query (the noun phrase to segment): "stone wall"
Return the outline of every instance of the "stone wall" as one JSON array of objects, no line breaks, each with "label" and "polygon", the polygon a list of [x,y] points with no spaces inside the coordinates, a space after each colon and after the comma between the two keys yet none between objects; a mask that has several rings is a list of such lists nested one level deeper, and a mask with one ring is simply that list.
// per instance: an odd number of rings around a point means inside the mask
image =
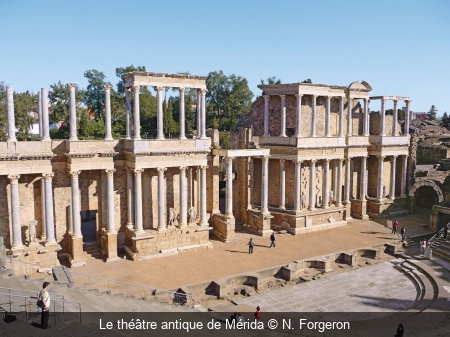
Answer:
[{"label": "stone wall", "polygon": [[429,146],[419,145],[417,149],[417,165],[435,164],[439,163],[440,160],[445,159],[450,157],[450,149],[444,147],[436,146]]}]

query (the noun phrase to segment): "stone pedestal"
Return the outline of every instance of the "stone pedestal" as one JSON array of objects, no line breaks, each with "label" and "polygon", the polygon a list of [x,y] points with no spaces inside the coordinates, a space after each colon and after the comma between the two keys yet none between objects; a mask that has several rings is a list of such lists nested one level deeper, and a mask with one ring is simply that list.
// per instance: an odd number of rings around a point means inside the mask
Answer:
[{"label": "stone pedestal", "polygon": [[351,203],[351,212],[350,212],[352,217],[358,219],[369,219],[369,217],[367,213],[367,200],[353,200]]},{"label": "stone pedestal", "polygon": [[227,217],[221,214],[212,214],[211,219],[212,228],[213,228],[212,232],[214,236],[223,242],[228,243],[234,239],[235,235],[235,217]]},{"label": "stone pedestal", "polygon": [[109,262],[116,261],[120,259],[117,255],[117,233],[108,233],[106,234],[105,243],[105,256],[106,258],[105,262]]},{"label": "stone pedestal", "polygon": [[80,267],[86,265],[86,262],[84,261],[83,242],[83,238],[77,238],[73,236],[70,239],[70,257],[69,259],[70,267]]}]

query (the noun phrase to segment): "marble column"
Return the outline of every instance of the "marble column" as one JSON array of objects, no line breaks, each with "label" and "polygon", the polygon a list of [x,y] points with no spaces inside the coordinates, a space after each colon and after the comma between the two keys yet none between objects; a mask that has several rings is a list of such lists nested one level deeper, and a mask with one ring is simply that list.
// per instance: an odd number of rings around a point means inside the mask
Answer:
[{"label": "marble column", "polygon": [[367,158],[368,157],[364,156],[362,157],[361,158],[361,163],[360,182],[360,201],[365,201],[367,193],[366,194],[367,188]]},{"label": "marble column", "polygon": [[188,219],[187,221],[188,205],[187,195],[186,176],[186,167],[180,167],[180,196],[179,200],[180,204],[179,223],[179,228],[183,228],[187,227]]},{"label": "marble column", "polygon": [[133,229],[134,217],[134,210],[133,189],[133,169],[126,167],[127,173],[127,205],[128,209],[127,216],[127,225],[126,225],[129,230]]},{"label": "marble column", "polygon": [[344,97],[340,97],[339,106],[339,132],[338,130],[339,137],[344,137],[344,101]]},{"label": "marble column", "polygon": [[269,161],[269,157],[271,156],[266,155],[261,157],[262,161],[262,168],[261,199],[261,213],[267,213],[268,211],[268,179]]},{"label": "marble column", "polygon": [[[41,179],[41,218],[42,222],[41,233],[41,239],[44,240],[46,239],[46,227],[45,208],[45,184],[44,179]],[[69,216],[71,220],[71,216],[72,218],[71,212]]]},{"label": "marble column", "polygon": [[81,227],[81,218],[80,214],[81,208],[80,210],[81,203],[80,199],[79,180],[79,176],[81,173],[81,171],[69,171],[71,178],[71,186],[72,208],[72,212],[73,238],[75,239],[82,238]]},{"label": "marble column", "polygon": [[381,108],[380,115],[381,113],[380,120],[380,133],[378,133],[382,136],[385,136],[385,101],[386,101],[383,97],[381,100]]},{"label": "marble column", "polygon": [[317,95],[311,95],[312,102],[311,105],[312,111],[311,130],[311,137],[316,137],[316,103]]},{"label": "marble column", "polygon": [[337,173],[338,178],[337,182],[336,199],[336,207],[342,207],[342,167],[343,159],[338,159],[337,162],[338,163],[337,170],[338,170]]},{"label": "marble column", "polygon": [[131,139],[131,94],[131,89],[132,88],[129,87],[125,88],[126,100],[126,139]]},{"label": "marble column", "polygon": [[114,196],[114,175],[115,169],[106,169],[107,183],[107,233],[110,234],[116,234],[114,214],[115,199]]},{"label": "marble column", "polygon": [[38,112],[39,130],[39,138],[41,139],[43,135],[42,115],[42,98],[40,90],[38,93]]},{"label": "marble column", "polygon": [[134,198],[135,204],[135,233],[137,234],[142,233],[144,232],[143,227],[143,221],[142,198],[142,174],[144,171],[144,169],[135,169],[133,170],[134,176],[134,190],[135,194]]},{"label": "marble column", "polygon": [[15,142],[17,141],[15,133],[15,122],[14,105],[13,90],[11,86],[7,86],[6,88],[7,100],[7,127],[8,135],[7,142]]},{"label": "marble column", "polygon": [[269,137],[269,100],[270,96],[269,95],[265,95],[263,96],[265,104],[264,115],[264,137]]},{"label": "marble column", "polygon": [[390,184],[390,199],[393,200],[395,199],[395,184],[396,168],[396,164],[397,156],[392,156],[391,159],[391,165]]},{"label": "marble column", "polygon": [[201,130],[201,89],[197,89],[197,95],[196,120],[197,138],[200,138]]},{"label": "marble column", "polygon": [[193,207],[193,180],[192,173],[193,169],[189,167],[188,172],[188,178],[187,176],[188,182],[188,209],[192,207]]},{"label": "marble column", "polygon": [[228,219],[233,217],[233,180],[232,163],[234,159],[233,157],[227,157],[225,158],[226,168],[226,204],[225,215]]},{"label": "marble column", "polygon": [[368,98],[364,98],[364,107],[363,126],[363,135],[365,136],[369,136],[369,119],[368,117],[369,113],[368,109],[369,105],[369,100]]},{"label": "marble column", "polygon": [[352,131],[353,133],[352,126],[352,114],[353,104],[353,100],[349,95],[348,97],[348,110],[347,127],[347,136],[352,136]]},{"label": "marble column", "polygon": [[410,104],[411,100],[406,100],[405,102],[406,106],[405,111],[405,134],[408,135],[409,135],[410,116]]},{"label": "marble column", "polygon": [[316,186],[315,181],[316,183],[315,174],[315,167],[316,161],[315,159],[310,161],[310,172],[309,191],[309,205],[308,210],[312,211],[315,210],[315,190]]},{"label": "marble column", "polygon": [[41,90],[42,108],[42,115],[43,135],[42,140],[45,141],[50,141],[49,121],[48,106],[48,93],[46,88],[42,88]]},{"label": "marble column", "polygon": [[402,156],[402,171],[401,190],[401,195],[402,197],[406,197],[407,195],[407,162],[408,156],[406,155],[404,156]]},{"label": "marble column", "polygon": [[296,118],[296,132],[295,136],[296,138],[300,138],[301,136],[302,122],[301,117],[302,119],[301,110],[301,106],[302,94],[296,94]]},{"label": "marble column", "polygon": [[200,137],[201,139],[205,139],[207,138],[206,135],[206,89],[202,89],[201,92],[201,123],[200,128],[201,126],[201,132]]},{"label": "marble column", "polygon": [[295,171],[294,192],[294,211],[299,211],[302,209],[301,200],[301,165],[302,161],[297,159],[296,158],[293,162],[295,166]]},{"label": "marble column", "polygon": [[331,111],[330,113],[331,105],[331,96],[326,96],[326,105],[325,124],[325,137],[331,137],[330,126],[330,117]]},{"label": "marble column", "polygon": [[286,177],[285,166],[285,160],[282,159],[278,162],[280,162],[280,188],[279,205],[279,209],[284,210],[286,209],[285,204],[285,186],[286,182],[285,175]]},{"label": "marble column", "polygon": [[377,184],[377,197],[379,200],[383,199],[383,187],[384,167],[384,160],[385,156],[377,156],[378,160],[378,165]]},{"label": "marble column", "polygon": [[393,128],[392,135],[394,136],[398,136],[398,114],[397,105],[398,101],[397,100],[393,100],[394,105],[393,107],[394,111],[393,116]]},{"label": "marble column", "polygon": [[345,164],[345,201],[344,199],[345,204],[349,204],[350,202],[351,181],[351,159],[352,158],[349,157],[345,158],[346,163]]},{"label": "marble column", "polygon": [[108,84],[106,84],[105,86],[104,84],[105,94],[105,140],[113,140],[112,134],[111,123],[112,118],[111,115],[111,109],[110,94],[110,90],[112,86]]},{"label": "marble column", "polygon": [[54,207],[53,202],[52,179],[55,173],[50,173],[46,174],[43,174],[43,177],[45,189],[45,216],[46,222],[45,226],[46,230],[46,236],[45,245],[52,245],[56,244],[55,236],[55,232],[54,213],[53,214]]},{"label": "marble column", "polygon": [[322,198],[323,208],[325,208],[325,209],[329,208],[329,163],[330,159],[324,159],[323,162],[323,185]]},{"label": "marble column", "polygon": [[76,101],[75,92],[77,85],[78,84],[72,83],[66,83],[69,88],[69,103],[70,101],[69,108],[70,106],[69,113],[69,118],[70,130],[69,141],[76,141],[78,140],[77,135],[77,122]]},{"label": "marble column", "polygon": [[139,140],[141,139],[140,130],[141,129],[140,124],[140,112],[139,99],[140,85],[135,85],[137,86],[133,86],[134,98],[134,135],[133,139],[135,140]]},{"label": "marble column", "polygon": [[286,137],[286,95],[280,95],[281,101],[281,124],[280,137]]},{"label": "marble column", "polygon": [[185,88],[179,88],[180,101],[179,104],[179,139],[186,139],[185,132]]},{"label": "marble column", "polygon": [[207,217],[207,199],[206,201],[207,196],[206,189],[207,189],[206,184],[206,172],[207,166],[200,166],[200,221],[199,225],[202,226],[208,226]]},{"label": "marble column", "polygon": [[156,139],[164,139],[164,130],[163,125],[164,127],[163,120],[163,102],[162,93],[164,89],[164,87],[155,87],[157,103],[157,134]]},{"label": "marble column", "polygon": [[[197,191],[196,200],[197,215],[197,219],[201,218],[200,217],[200,207],[201,209],[200,202],[201,186],[200,167],[197,167],[196,172],[196,181],[197,179],[196,187]],[[195,192],[194,193],[195,195]]]},{"label": "marble column", "polygon": [[12,174],[7,176],[10,181],[11,208],[12,237],[12,249],[23,249],[21,226],[20,213],[19,187],[18,181],[21,176]]},{"label": "marble column", "polygon": [[160,231],[166,231],[167,229],[166,218],[165,185],[164,172],[168,169],[166,168],[157,168],[158,174],[158,225],[157,230]]}]

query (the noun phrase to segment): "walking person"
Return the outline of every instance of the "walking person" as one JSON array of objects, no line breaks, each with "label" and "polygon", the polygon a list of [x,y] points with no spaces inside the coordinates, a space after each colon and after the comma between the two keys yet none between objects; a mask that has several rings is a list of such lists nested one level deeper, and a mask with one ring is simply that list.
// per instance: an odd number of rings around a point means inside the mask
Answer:
[{"label": "walking person", "polygon": [[248,241],[249,250],[249,254],[253,254],[253,251],[254,243],[251,237],[249,243]]},{"label": "walking person", "polygon": [[398,221],[396,220],[395,219],[392,226],[392,230],[391,234],[395,235],[398,227]]},{"label": "walking person", "polygon": [[406,230],[404,225],[401,229],[401,242],[404,242],[406,239]]},{"label": "walking person", "polygon": [[48,324],[49,313],[50,309],[50,296],[48,292],[48,290],[50,283],[48,282],[44,282],[43,285],[43,289],[40,291],[38,299],[43,303],[44,307],[42,308],[41,323],[41,328],[43,329],[47,329],[51,327]]},{"label": "walking person", "polygon": [[399,324],[398,326],[396,335],[393,337],[402,337],[404,336],[404,332],[405,330],[403,324]]},{"label": "walking person", "polygon": [[271,242],[270,247],[270,248],[274,248],[276,247],[275,242],[276,239],[274,233],[272,233],[270,237]]},{"label": "walking person", "polygon": [[254,318],[257,324],[258,327],[259,325],[259,323],[261,319],[261,311],[259,306],[257,306],[256,311],[254,314]]}]

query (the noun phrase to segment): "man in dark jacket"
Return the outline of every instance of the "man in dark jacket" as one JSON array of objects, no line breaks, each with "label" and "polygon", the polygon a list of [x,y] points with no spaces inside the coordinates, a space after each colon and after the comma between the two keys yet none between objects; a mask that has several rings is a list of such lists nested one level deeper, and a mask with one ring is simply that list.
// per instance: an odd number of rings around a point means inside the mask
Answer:
[{"label": "man in dark jacket", "polygon": [[275,242],[275,236],[273,232],[270,237],[271,242],[270,247],[270,248],[274,248],[276,247]]}]

